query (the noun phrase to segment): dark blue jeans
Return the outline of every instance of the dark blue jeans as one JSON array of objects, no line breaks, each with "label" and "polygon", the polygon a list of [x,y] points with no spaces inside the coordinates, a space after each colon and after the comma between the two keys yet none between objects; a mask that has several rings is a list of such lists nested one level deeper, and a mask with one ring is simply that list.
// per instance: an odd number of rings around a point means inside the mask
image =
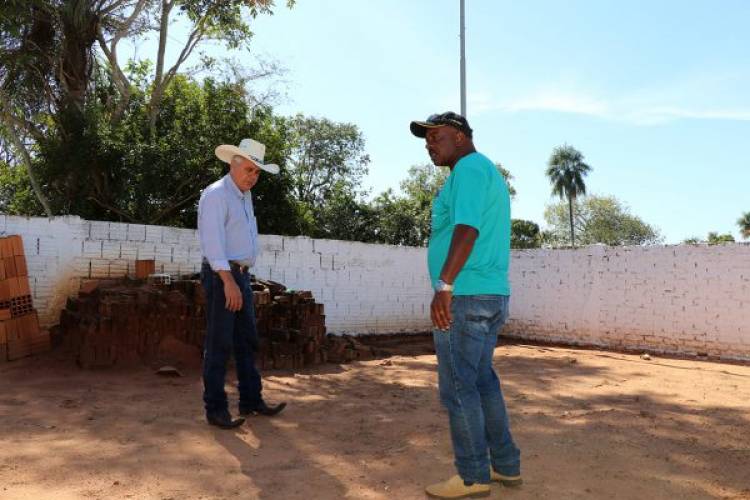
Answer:
[{"label": "dark blue jeans", "polygon": [[498,333],[508,316],[508,297],[500,295],[474,295],[470,296],[454,296],[451,308],[453,323],[448,331],[434,330],[433,335],[437,355],[440,398],[448,413],[456,467],[460,476],[466,481],[485,484],[490,482],[490,465],[499,473],[511,476],[520,474],[520,453],[511,436],[508,417],[498,377],[493,368],[492,361]]},{"label": "dark blue jeans", "polygon": [[240,311],[232,312],[226,309],[223,280],[215,273],[205,261],[201,270],[201,281],[206,294],[207,329],[204,345],[203,376],[204,384],[204,399],[206,414],[214,414],[228,411],[227,395],[224,388],[227,360],[234,354],[238,383],[240,410],[257,408],[262,400],[262,390],[261,377],[255,366],[254,352],[258,343],[254,313],[253,296],[250,286],[248,273],[232,271],[233,276],[242,293],[243,302]]}]

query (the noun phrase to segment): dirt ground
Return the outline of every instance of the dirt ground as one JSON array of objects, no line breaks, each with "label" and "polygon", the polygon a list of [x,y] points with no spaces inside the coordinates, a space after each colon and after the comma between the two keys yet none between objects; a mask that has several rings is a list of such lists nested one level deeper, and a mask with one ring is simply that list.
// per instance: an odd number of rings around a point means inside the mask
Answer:
[{"label": "dirt ground", "polygon": [[[198,369],[188,370],[183,378],[162,378],[147,368],[83,372],[55,353],[0,366],[0,499],[225,499],[402,499],[423,498],[423,486],[454,474],[447,419],[437,400],[435,355],[407,355],[347,365],[327,365],[296,374],[266,372],[265,395],[271,401],[288,400],[289,408],[278,418],[254,417],[236,432],[206,426],[201,409],[201,386]],[[636,356],[601,351],[505,344],[496,350],[495,365],[501,377],[516,439],[522,451],[524,484],[519,490],[493,486],[493,497],[512,499],[651,499],[750,498],[750,366]]]}]

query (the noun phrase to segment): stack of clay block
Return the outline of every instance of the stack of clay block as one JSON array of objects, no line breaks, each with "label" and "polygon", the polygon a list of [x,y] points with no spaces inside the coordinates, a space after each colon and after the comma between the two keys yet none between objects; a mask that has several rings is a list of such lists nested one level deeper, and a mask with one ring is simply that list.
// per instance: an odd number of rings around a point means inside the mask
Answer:
[{"label": "stack of clay block", "polygon": [[[150,363],[168,358],[164,352],[180,348],[180,352],[194,352],[196,362],[200,358],[206,331],[206,305],[204,291],[199,281],[193,279],[175,280],[168,284],[145,283],[141,280],[126,280],[87,282],[81,289],[78,297],[69,299],[60,319],[61,335],[79,365],[86,368],[101,367],[137,362]],[[323,304],[315,302],[312,293],[305,291],[287,291],[283,285],[271,281],[254,280],[252,284],[259,339],[258,365],[262,368],[294,369],[326,361],[326,330]]]},{"label": "stack of clay block", "polygon": [[315,301],[311,291],[287,291],[283,285],[274,282],[259,280],[252,283],[255,305],[256,323],[260,341],[260,351],[259,362],[261,368],[295,369],[326,362],[326,352],[324,348],[326,340],[324,305]]},{"label": "stack of clay block", "polygon": [[33,307],[31,292],[22,240],[20,236],[15,235],[0,238],[0,361],[14,360],[50,349],[50,340],[48,332],[40,330],[37,313]]}]

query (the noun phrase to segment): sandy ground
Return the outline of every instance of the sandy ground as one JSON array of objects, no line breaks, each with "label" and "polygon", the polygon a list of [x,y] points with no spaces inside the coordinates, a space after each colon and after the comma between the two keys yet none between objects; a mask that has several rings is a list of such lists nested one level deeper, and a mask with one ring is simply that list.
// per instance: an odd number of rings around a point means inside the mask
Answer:
[{"label": "sandy ground", "polygon": [[[287,411],[277,418],[253,417],[238,431],[224,431],[205,425],[201,409],[201,387],[198,370],[188,371],[183,378],[162,378],[146,368],[108,371],[81,371],[54,354],[0,366],[0,499],[61,499],[193,499],[248,498],[271,499],[423,499],[423,486],[454,474],[447,420],[437,398],[434,355],[402,356],[341,366],[327,365],[297,375],[269,371],[264,378],[267,399],[290,401]],[[524,486],[516,490],[493,485],[493,496],[511,499],[653,499],[750,498],[750,366],[658,358],[644,360],[635,355],[523,345],[508,345],[497,348],[494,363],[502,378],[515,436],[523,455]]]}]

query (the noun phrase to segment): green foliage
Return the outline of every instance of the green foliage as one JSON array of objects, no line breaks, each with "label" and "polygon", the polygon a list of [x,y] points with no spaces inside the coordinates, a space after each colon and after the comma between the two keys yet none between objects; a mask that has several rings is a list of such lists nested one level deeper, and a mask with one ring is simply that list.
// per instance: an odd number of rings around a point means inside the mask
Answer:
[{"label": "green foliage", "polygon": [[[238,143],[244,137],[251,136],[267,144],[267,160],[284,165],[287,154],[288,132],[285,120],[273,116],[269,109],[259,109],[251,116],[244,89],[237,85],[206,80],[201,84],[183,76],[175,78],[164,95],[157,122],[157,135],[151,139],[145,101],[149,96],[141,89],[133,88],[129,108],[118,123],[114,123],[106,105],[108,83],[105,73],[98,87],[101,96],[85,108],[86,126],[81,134],[72,138],[53,133],[38,144],[37,169],[56,213],[69,213],[96,220],[117,220],[143,223],[195,227],[197,202],[201,189],[226,173],[226,166],[215,157],[213,148],[222,143]],[[283,234],[297,234],[296,209],[290,196],[291,182],[287,171],[283,167],[280,176],[264,175],[253,192],[261,231]],[[3,191],[3,202],[10,206],[29,207],[20,200],[26,194],[20,185],[25,179],[15,176],[12,190]]]},{"label": "green foliage", "polygon": [[13,166],[5,162],[0,162],[0,213],[11,215],[43,215],[43,209],[34,195],[29,179],[27,170],[21,167]]},{"label": "green foliage", "polygon": [[[249,19],[260,14],[272,14],[274,0],[175,0],[168,2],[148,0],[7,0],[0,3],[0,144],[4,145],[17,134],[24,140],[17,140],[12,165],[25,163],[29,183],[37,178],[33,165],[41,167],[36,195],[42,200],[48,194],[54,213],[73,213],[86,217],[102,216],[143,222],[182,223],[190,219],[197,186],[187,184],[204,180],[196,170],[211,171],[207,163],[210,150],[200,149],[235,128],[234,138],[248,136],[241,123],[263,128],[258,122],[244,117],[233,125],[220,114],[210,114],[214,89],[190,87],[177,71],[196,47],[207,40],[222,42],[231,49],[246,46],[250,39]],[[150,65],[140,61],[121,69],[116,50],[119,41],[156,34],[159,44],[154,75]],[[167,70],[164,57],[169,26],[180,16],[190,32],[175,63]],[[160,167],[167,161],[182,164],[171,169],[142,169],[150,160]],[[227,106],[230,116],[249,112],[245,101],[240,108]],[[231,84],[217,84],[216,93],[232,92]],[[149,141],[144,138],[143,115],[148,113]],[[173,200],[167,200],[164,191],[174,187]],[[23,189],[4,190],[6,197]],[[166,122],[177,118],[175,126]],[[209,131],[198,130],[208,125]],[[290,8],[295,0],[287,0]]]},{"label": "green foliage", "polygon": [[716,232],[709,232],[707,236],[707,243],[710,245],[717,245],[727,243],[731,243],[736,242],[734,238],[730,233],[720,234]]},{"label": "green foliage", "polygon": [[510,181],[514,179],[513,175],[511,174],[509,170],[503,167],[501,163],[496,163],[495,165],[499,172],[504,178],[506,182],[511,199],[513,199],[517,193],[514,187]]},{"label": "green foliage", "polygon": [[356,125],[345,123],[337,123],[324,118],[306,117],[298,115],[288,120],[289,138],[289,170],[296,199],[314,208],[326,201],[337,190],[346,189],[356,191],[368,171],[369,157],[364,151],[364,138]]},{"label": "green foliage", "polygon": [[372,242],[378,241],[376,228],[377,224],[376,214],[372,207],[363,201],[359,201],[353,191],[347,188],[345,184],[339,183],[331,188],[325,201],[314,214],[312,227],[305,233],[316,238],[320,238]]},{"label": "green foliage", "polygon": [[718,245],[735,242],[734,237],[729,233],[720,234],[717,232],[709,232],[705,240],[703,240],[696,236],[688,238],[682,241],[684,244],[695,245],[703,244],[714,245]]},{"label": "green foliage", "polygon": [[567,145],[555,148],[548,162],[546,173],[552,185],[552,194],[568,200],[568,213],[570,233],[570,244],[575,246],[574,206],[576,198],[586,194],[586,188],[583,178],[590,172],[591,167],[585,163],[583,154],[571,146]]},{"label": "green foliage", "polygon": [[538,248],[541,247],[542,241],[542,237],[539,226],[532,221],[517,219],[512,219],[511,224],[511,248],[518,249]]},{"label": "green foliage", "polygon": [[[613,196],[591,196],[575,200],[573,204],[575,217],[574,222],[575,229],[579,236],[579,242],[584,245],[601,243],[613,246],[624,245],[640,245],[659,244],[662,239],[657,229],[649,225],[636,216],[630,214],[629,209]],[[545,211],[545,220],[549,227],[549,232],[546,236],[546,242],[554,246],[564,246],[570,243],[567,233],[569,221],[569,204],[562,201],[556,204],[548,205]]]},{"label": "green foliage", "polygon": [[737,225],[739,226],[741,234],[744,240],[750,238],[750,211],[742,214],[742,215],[737,221]]}]

